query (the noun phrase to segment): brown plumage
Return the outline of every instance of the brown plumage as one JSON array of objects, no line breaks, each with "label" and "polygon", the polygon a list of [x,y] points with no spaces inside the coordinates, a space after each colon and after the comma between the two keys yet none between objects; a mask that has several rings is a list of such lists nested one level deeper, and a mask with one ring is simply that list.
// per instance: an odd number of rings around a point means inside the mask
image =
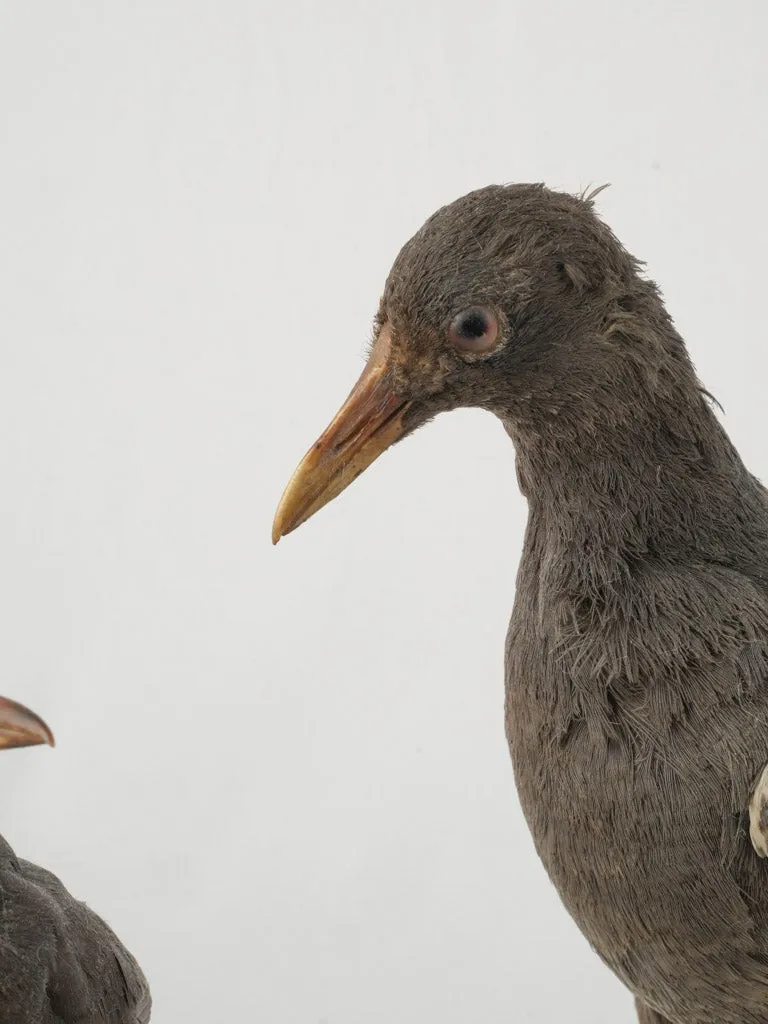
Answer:
[{"label": "brown plumage", "polygon": [[[16,856],[6,841],[0,836],[0,1021],[4,1024],[146,1024],[150,1020],[151,1002],[149,987],[138,964],[107,924],[83,903],[74,899],[54,874]],[[53,743],[53,736],[45,723],[28,708],[0,697],[0,749]]]},{"label": "brown plumage", "polygon": [[333,497],[387,447],[441,412],[460,406],[480,406],[498,416],[516,447],[518,479],[530,508],[506,648],[506,727],[520,799],[539,854],[566,907],[596,951],[636,996],[644,1024],[764,1024],[768,1019],[768,866],[750,842],[750,799],[768,759],[768,493],[743,465],[716,416],[655,286],[594,212],[592,202],[529,185],[485,187],[438,211],[403,248],[390,271],[376,322],[376,347],[353,393],[295,473],[275,517],[274,540],[293,529]]}]

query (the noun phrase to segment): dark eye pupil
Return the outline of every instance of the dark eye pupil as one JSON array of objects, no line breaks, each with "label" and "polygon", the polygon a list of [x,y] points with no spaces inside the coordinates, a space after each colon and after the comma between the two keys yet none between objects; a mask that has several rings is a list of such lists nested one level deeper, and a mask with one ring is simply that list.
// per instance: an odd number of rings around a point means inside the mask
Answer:
[{"label": "dark eye pupil", "polygon": [[484,314],[480,311],[472,311],[462,317],[457,327],[457,332],[460,337],[468,340],[481,338],[488,331],[488,322]]}]

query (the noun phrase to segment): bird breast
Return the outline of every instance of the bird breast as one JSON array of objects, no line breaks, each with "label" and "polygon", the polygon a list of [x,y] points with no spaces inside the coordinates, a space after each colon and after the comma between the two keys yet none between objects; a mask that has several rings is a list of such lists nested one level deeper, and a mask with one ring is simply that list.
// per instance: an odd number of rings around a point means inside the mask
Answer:
[{"label": "bird breast", "polygon": [[[633,581],[633,592],[614,604],[547,591],[540,574],[527,574],[522,565],[506,650],[506,727],[520,799],[539,854],[567,909],[600,956],[635,993],[686,1024],[711,1019],[712,1006],[731,988],[746,1007],[759,998],[763,1016],[739,1016],[738,1022],[763,1020],[768,982],[768,936],[759,934],[743,891],[762,886],[762,904],[768,900],[768,888],[747,835],[749,797],[768,750],[768,672],[761,651],[743,640],[768,625],[765,602],[723,571],[707,580],[681,570],[659,582],[651,571]],[[704,636],[694,617],[675,621],[664,610],[669,602],[701,604],[701,616],[720,627]]]}]

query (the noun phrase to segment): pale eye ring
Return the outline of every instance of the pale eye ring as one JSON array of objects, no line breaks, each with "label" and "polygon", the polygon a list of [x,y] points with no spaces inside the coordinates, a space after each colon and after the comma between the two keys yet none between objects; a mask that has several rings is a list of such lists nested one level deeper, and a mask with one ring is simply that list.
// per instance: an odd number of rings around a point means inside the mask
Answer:
[{"label": "pale eye ring", "polygon": [[483,306],[472,306],[459,313],[451,322],[448,329],[448,340],[459,351],[469,354],[485,354],[494,350],[499,342],[500,338],[499,319],[491,308]]}]

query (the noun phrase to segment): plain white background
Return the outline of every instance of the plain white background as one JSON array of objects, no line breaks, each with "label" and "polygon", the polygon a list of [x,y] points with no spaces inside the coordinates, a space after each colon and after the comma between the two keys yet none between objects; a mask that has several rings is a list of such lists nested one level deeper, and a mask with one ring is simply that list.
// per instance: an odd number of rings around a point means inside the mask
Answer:
[{"label": "plain white background", "polygon": [[59,747],[3,755],[0,828],[19,854],[47,865],[114,925],[150,976],[159,1023],[253,1020],[267,1024],[403,1024],[569,1020],[573,1024],[631,1022],[631,998],[598,961],[565,913],[537,860],[519,809],[503,733],[502,653],[526,511],[516,488],[511,445],[498,423],[476,411],[446,416],[386,456],[318,518],[272,549],[271,516],[288,476],[356,379],[384,277],[398,248],[435,207],[488,182],[539,180],[573,191],[609,180],[598,209],[661,284],[704,381],[725,406],[727,426],[753,471],[768,478],[765,302],[768,162],[765,129],[768,5],[751,2],[472,2],[307,3],[30,1],[3,5],[0,35],[0,623],[0,691],[29,703],[53,725]]}]

